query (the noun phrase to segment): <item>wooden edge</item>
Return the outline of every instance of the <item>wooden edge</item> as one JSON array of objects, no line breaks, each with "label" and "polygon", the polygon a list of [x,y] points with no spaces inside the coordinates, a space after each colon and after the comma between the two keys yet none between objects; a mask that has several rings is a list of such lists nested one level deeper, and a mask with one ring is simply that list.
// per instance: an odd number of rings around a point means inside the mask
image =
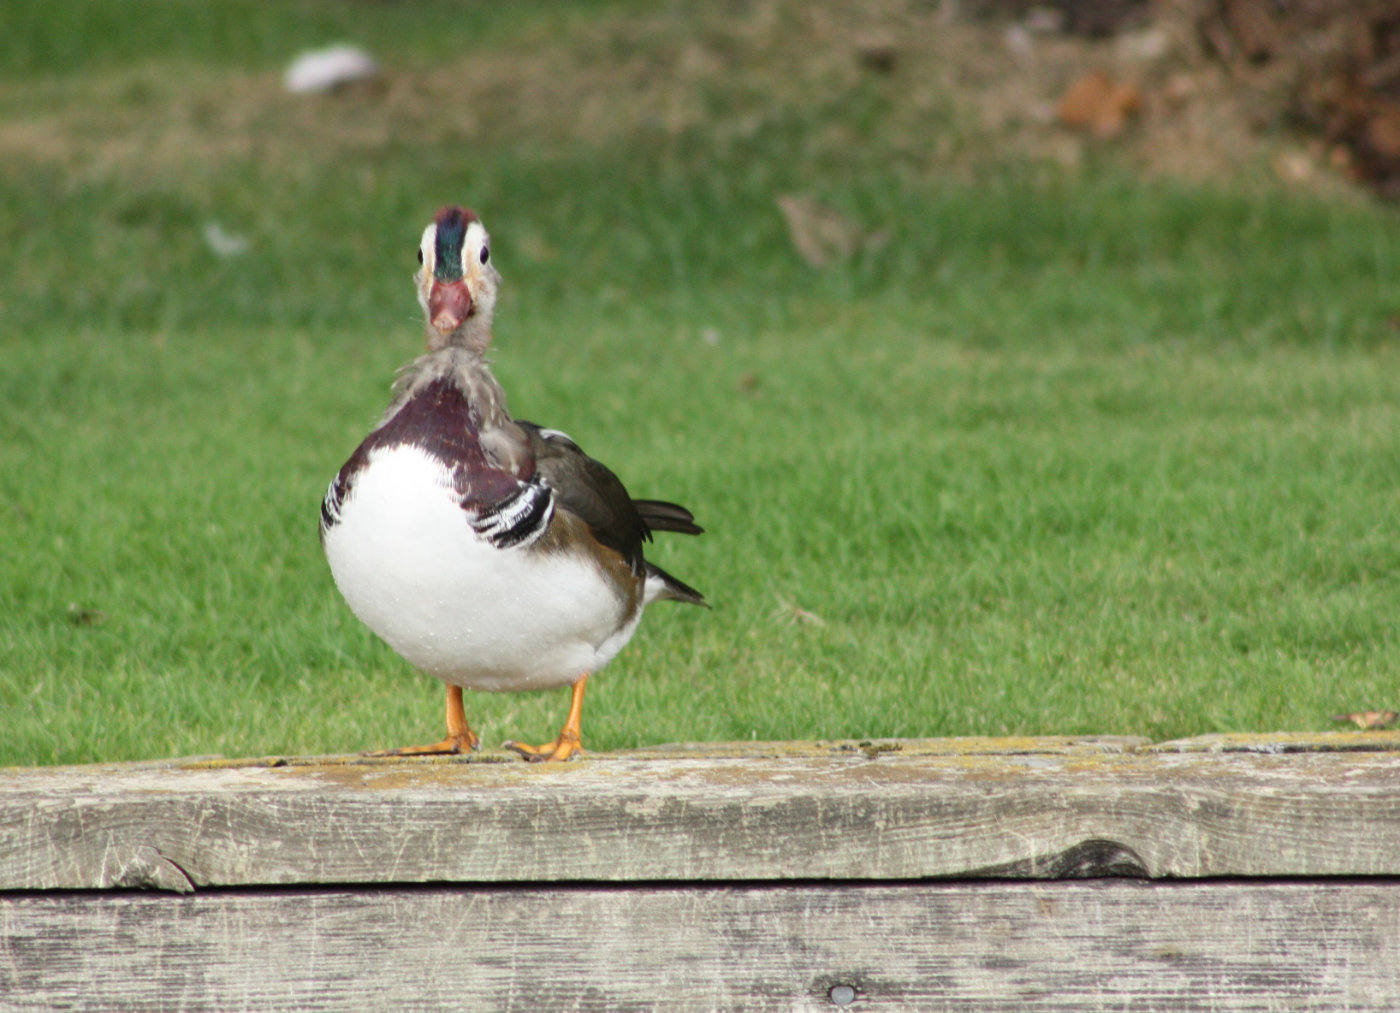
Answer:
[{"label": "wooden edge", "polygon": [[[1400,752],[1400,729],[1387,731],[1225,733],[1156,742],[1141,736],[978,736],[912,739],[772,740],[669,743],[616,751],[587,751],[578,758],[583,761],[645,761],[667,759],[806,759],[837,755],[970,756],[1069,755],[1148,753],[1249,753],[1267,755],[1318,753]],[[305,755],[275,754],[257,757],[230,757],[214,754],[123,762],[45,767],[0,767],[0,775],[22,775],[41,770],[85,772],[184,769],[319,767],[340,765],[395,767],[407,762],[448,765],[471,764],[520,764],[519,756],[506,750],[484,750],[470,755],[404,758],[346,754]]]},{"label": "wooden edge", "polygon": [[[1146,738],[1127,736],[1030,736],[1024,737],[963,737],[931,739],[800,740],[668,743],[632,749],[606,752],[584,751],[576,761],[629,761],[743,759],[810,759],[831,756],[960,756],[1067,755],[1132,752],[1150,744]],[[395,766],[403,763],[403,758],[370,756],[362,754],[334,754],[319,756],[274,756],[253,758],[195,757],[152,762],[162,767],[188,769],[345,765],[366,766]],[[522,762],[517,754],[503,750],[484,750],[468,755],[417,758],[439,764],[501,763],[514,765]]]},{"label": "wooden edge", "polygon": [[1229,733],[1206,735],[1152,744],[1144,748],[1154,752],[1256,753],[1277,755],[1303,753],[1364,752],[1400,751],[1400,730],[1378,731],[1362,731],[1358,730],[1305,733],[1278,732],[1270,733]]},{"label": "wooden edge", "polygon": [[29,769],[0,780],[0,889],[197,888],[223,886],[446,882],[677,881],[833,879],[1299,876],[1400,876],[1400,754],[1395,751],[1157,751],[1110,743],[1045,746],[1037,753],[1025,741],[999,752],[945,751],[912,743],[885,750],[877,744],[789,744],[775,756],[754,756],[748,743],[729,756],[712,748],[669,755],[593,755],[567,764],[530,764],[469,758],[333,758]]}]

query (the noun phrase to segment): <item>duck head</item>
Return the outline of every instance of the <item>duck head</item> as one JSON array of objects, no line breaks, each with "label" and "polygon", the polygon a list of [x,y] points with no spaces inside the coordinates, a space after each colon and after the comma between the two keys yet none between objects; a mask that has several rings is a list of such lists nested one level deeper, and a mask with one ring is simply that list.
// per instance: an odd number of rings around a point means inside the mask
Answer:
[{"label": "duck head", "polygon": [[441,209],[423,232],[418,254],[421,266],[415,276],[418,299],[426,315],[428,348],[434,351],[452,345],[484,352],[491,340],[491,324],[500,277],[490,260],[489,237],[476,213],[452,204]]}]

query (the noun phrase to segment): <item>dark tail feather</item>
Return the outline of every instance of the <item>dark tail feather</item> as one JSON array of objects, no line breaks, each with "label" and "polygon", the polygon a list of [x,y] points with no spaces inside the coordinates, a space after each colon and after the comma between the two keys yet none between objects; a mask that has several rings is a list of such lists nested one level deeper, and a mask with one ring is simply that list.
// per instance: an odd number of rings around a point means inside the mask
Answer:
[{"label": "dark tail feather", "polygon": [[656,599],[682,602],[709,607],[702,594],[652,563],[646,562],[646,567],[648,582],[658,581],[662,588]]},{"label": "dark tail feather", "polygon": [[702,534],[703,528],[695,524],[693,514],[687,509],[677,504],[667,501],[640,499],[632,502],[649,529],[653,531],[666,531],[694,535]]}]

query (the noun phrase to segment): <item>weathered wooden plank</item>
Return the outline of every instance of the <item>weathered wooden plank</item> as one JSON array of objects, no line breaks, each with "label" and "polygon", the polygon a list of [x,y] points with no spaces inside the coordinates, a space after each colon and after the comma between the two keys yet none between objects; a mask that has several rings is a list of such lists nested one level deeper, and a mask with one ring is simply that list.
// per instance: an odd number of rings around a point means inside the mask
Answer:
[{"label": "weathered wooden plank", "polygon": [[1381,752],[1400,752],[1400,730],[1342,731],[1311,733],[1229,733],[1206,735],[1157,743],[1144,748],[1158,752],[1217,752],[1282,754],[1329,752],[1353,753],[1370,751]]},{"label": "weathered wooden plank", "polygon": [[136,893],[0,895],[0,1001],[8,1008],[242,1008],[277,1009],[469,1008],[473,1009],[782,1008],[831,1009],[850,996],[855,1007],[1000,1010],[1133,1009],[1400,1009],[1400,882],[1170,883],[1107,881],[1052,883],[789,884],[783,887],[560,888],[436,887],[347,890],[216,891],[183,898]]},{"label": "weathered wooden plank", "polygon": [[1042,878],[1113,873],[1155,877],[1400,875],[1400,752],[1235,753],[1147,750],[1112,744],[1054,742],[1038,753],[1021,742],[1001,752],[952,753],[895,743],[839,744],[781,751],[752,745],[726,752],[593,756],[566,765],[529,765],[496,757],[404,760],[337,758],[268,764],[214,762],[7,771],[0,786],[0,889],[35,889],[343,883],[620,881],[637,880],[887,879],[983,876]]},{"label": "weathered wooden plank", "polygon": [[[1129,752],[1148,747],[1152,742],[1143,736],[1021,736],[999,737],[975,736],[905,739],[739,741],[662,744],[605,754],[615,758],[676,759],[725,758],[813,758],[858,753],[869,757],[890,753],[911,756],[1029,755],[1034,754],[1074,755]],[[1400,732],[1393,746],[1400,751]]]}]

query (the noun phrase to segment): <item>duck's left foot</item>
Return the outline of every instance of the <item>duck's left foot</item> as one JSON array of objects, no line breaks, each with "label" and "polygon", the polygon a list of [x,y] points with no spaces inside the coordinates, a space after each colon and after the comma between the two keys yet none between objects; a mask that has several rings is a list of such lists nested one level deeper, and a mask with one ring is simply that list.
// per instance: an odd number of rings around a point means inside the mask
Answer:
[{"label": "duck's left foot", "polygon": [[511,741],[504,743],[505,748],[512,750],[529,762],[564,761],[583,751],[581,743],[581,709],[588,676],[587,672],[573,684],[570,710],[564,726],[555,741],[538,746],[532,746]]},{"label": "duck's left foot", "polygon": [[504,743],[505,748],[515,752],[529,762],[550,762],[567,760],[575,755],[584,752],[579,735],[566,729],[555,741],[536,746],[510,741]]}]

